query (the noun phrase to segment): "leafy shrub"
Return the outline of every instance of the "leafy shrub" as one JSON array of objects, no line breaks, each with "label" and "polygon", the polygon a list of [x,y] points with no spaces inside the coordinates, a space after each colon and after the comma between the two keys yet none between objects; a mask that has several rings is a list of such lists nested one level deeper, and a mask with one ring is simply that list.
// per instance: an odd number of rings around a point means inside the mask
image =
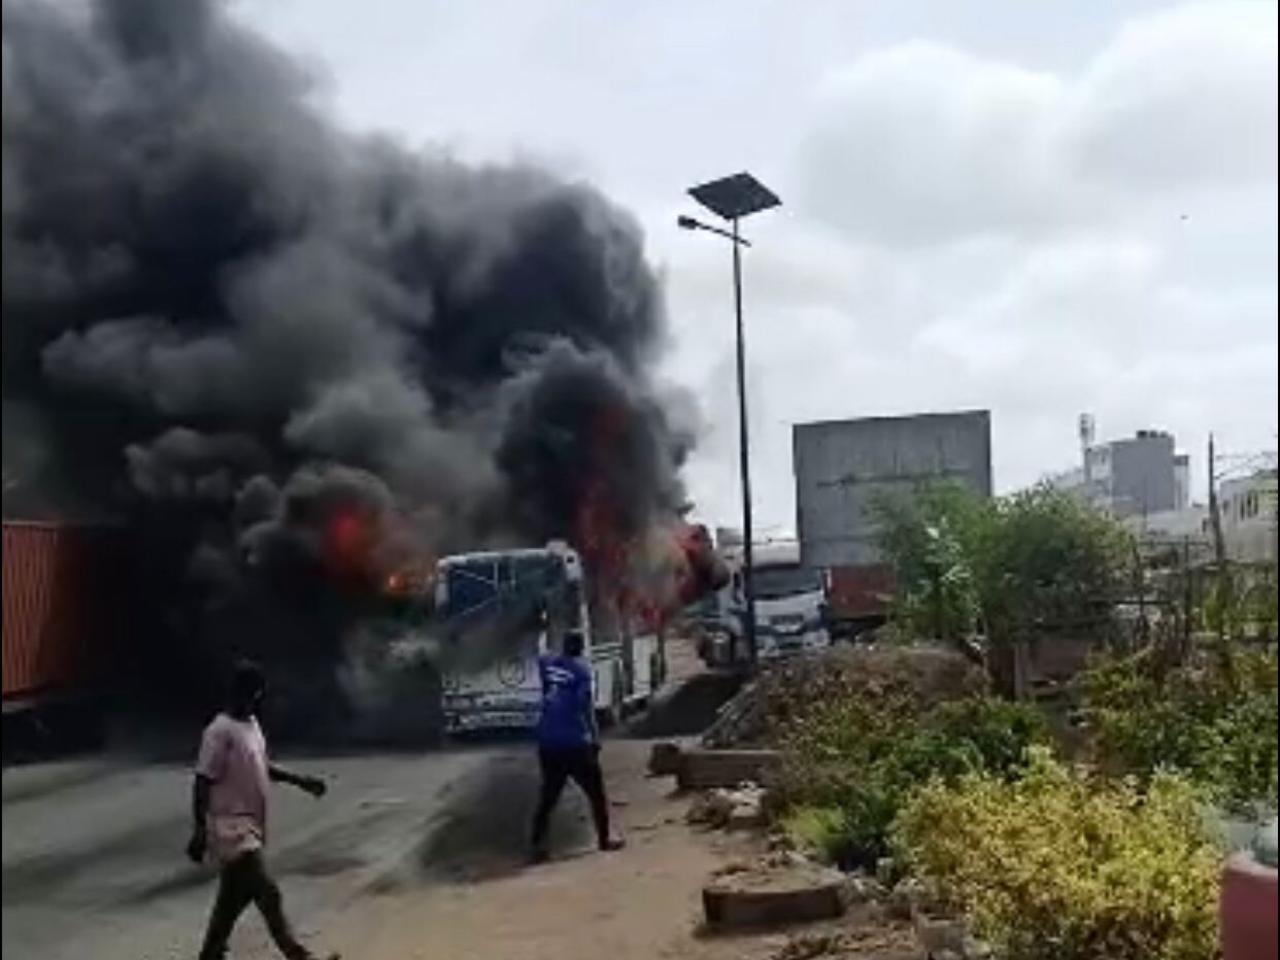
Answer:
[{"label": "leafy shrub", "polygon": [[980,760],[981,769],[1005,776],[1024,767],[1028,746],[1034,743],[1046,743],[1049,737],[1047,725],[1041,712],[1029,704],[1011,702],[994,697],[978,697],[944,703],[933,709],[924,720],[924,729],[953,740],[961,740],[971,744]]},{"label": "leafy shrub", "polygon": [[1215,659],[1162,670],[1148,657],[1108,658],[1094,665],[1083,678],[1084,706],[1096,758],[1109,772],[1148,778],[1159,768],[1171,768],[1210,788],[1214,799],[1232,809],[1250,808],[1261,802],[1274,806],[1277,800],[1277,727],[1280,717],[1277,705],[1277,662],[1274,654],[1258,651],[1232,651],[1226,666]]},{"label": "leafy shrub", "polygon": [[787,813],[782,819],[780,824],[786,836],[796,848],[829,861],[833,859],[835,854],[846,843],[847,831],[844,812],[840,809],[831,807],[799,806]]},{"label": "leafy shrub", "polygon": [[1202,832],[1197,793],[1187,780],[1157,773],[1144,794],[1133,781],[1093,782],[1053,761],[1044,749],[1035,749],[1024,777],[1009,781],[984,773],[970,774],[949,785],[938,779],[916,792],[899,813],[893,832],[894,848],[908,868],[925,883],[931,894],[968,917],[976,932],[1010,960],[1210,960],[1217,952],[1216,904],[1221,854]]},{"label": "leafy shrub", "polygon": [[[890,698],[873,705],[862,701],[811,702],[805,713],[795,718],[784,738],[784,764],[775,799],[788,811],[823,809],[822,831],[811,831],[821,842],[820,851],[839,866],[870,866],[888,851],[888,830],[909,792],[932,778],[956,779],[971,772],[986,771],[1003,778],[1020,770],[1027,746],[1047,741],[1044,723],[1034,708],[984,696],[944,703],[927,710],[904,698]],[[811,825],[802,817],[801,828]]]}]

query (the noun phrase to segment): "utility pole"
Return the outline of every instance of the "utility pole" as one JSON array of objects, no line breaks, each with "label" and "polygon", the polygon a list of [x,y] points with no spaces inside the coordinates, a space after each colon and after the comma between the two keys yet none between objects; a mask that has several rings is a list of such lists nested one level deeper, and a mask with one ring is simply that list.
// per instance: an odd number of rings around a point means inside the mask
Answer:
[{"label": "utility pole", "polygon": [[1184,536],[1182,554],[1183,604],[1182,645],[1179,660],[1189,655],[1191,647],[1193,596],[1193,591],[1190,554],[1190,536]]},{"label": "utility pole", "polygon": [[736,372],[738,387],[739,423],[740,484],[742,495],[744,565],[743,572],[744,602],[744,631],[750,667],[754,670],[758,663],[758,650],[754,588],[753,525],[746,381],[745,340],[743,320],[741,256],[740,246],[739,219],[735,216],[731,221],[732,227],[733,277],[736,331]]},{"label": "utility pole", "polygon": [[677,223],[681,228],[711,232],[731,241],[732,255],[736,342],[736,369],[739,423],[739,467],[742,498],[743,532],[743,630],[750,667],[754,670],[758,663],[754,582],[753,527],[747,400],[746,395],[746,361],[743,310],[741,248],[750,245],[740,234],[740,221],[743,217],[778,206],[782,203],[775,194],[748,173],[743,172],[692,188],[688,192],[699,203],[729,223],[729,230],[707,224],[688,216],[677,217]]},{"label": "utility pole", "polygon": [[1217,480],[1214,435],[1210,433],[1208,441],[1208,459],[1209,507],[1211,525],[1214,542],[1215,562],[1221,574],[1225,561],[1225,544],[1222,527],[1220,507],[1217,491]]},{"label": "utility pole", "polygon": [[1217,586],[1216,605],[1218,609],[1217,640],[1217,655],[1221,666],[1229,682],[1233,682],[1233,667],[1227,640],[1228,620],[1234,600],[1230,570],[1228,568],[1222,524],[1221,510],[1217,490],[1217,479],[1214,436],[1211,431],[1208,442],[1209,509],[1214,545]]}]

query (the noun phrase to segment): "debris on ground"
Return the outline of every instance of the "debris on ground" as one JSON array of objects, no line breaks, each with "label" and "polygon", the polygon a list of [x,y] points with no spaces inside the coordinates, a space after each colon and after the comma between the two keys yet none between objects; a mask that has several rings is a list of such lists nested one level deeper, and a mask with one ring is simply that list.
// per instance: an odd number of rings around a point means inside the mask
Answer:
[{"label": "debris on ground", "polygon": [[866,925],[850,925],[840,928],[792,934],[780,951],[773,955],[773,960],[918,960],[920,953],[909,924],[899,923],[870,923]]},{"label": "debris on ground", "polygon": [[686,818],[689,824],[717,829],[726,826],[732,809],[732,803],[725,790],[717,789],[697,795],[690,806]]},{"label": "debris on ground", "polygon": [[854,698],[872,702],[889,697],[907,697],[926,705],[980,693],[987,687],[985,674],[961,653],[935,646],[871,648],[838,646],[819,655],[789,660],[766,667],[760,676],[726,703],[702,738],[702,746],[715,749],[769,746],[797,709],[817,699]]},{"label": "debris on ground", "polygon": [[751,829],[763,826],[765,820],[763,812],[765,791],[759,784],[747,781],[734,788],[716,788],[699,795],[690,806],[686,819],[691,824],[714,828]]},{"label": "debris on ground", "polygon": [[647,770],[651,776],[674,776],[678,775],[682,758],[682,748],[678,743],[667,741],[652,744]]}]

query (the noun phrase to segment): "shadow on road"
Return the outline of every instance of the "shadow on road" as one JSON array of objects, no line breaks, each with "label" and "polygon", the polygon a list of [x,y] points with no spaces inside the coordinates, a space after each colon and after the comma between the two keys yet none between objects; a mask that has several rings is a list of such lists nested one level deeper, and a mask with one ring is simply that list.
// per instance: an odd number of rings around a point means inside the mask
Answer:
[{"label": "shadow on road", "polygon": [[[475,772],[446,788],[441,811],[429,826],[429,834],[416,853],[416,867],[421,877],[460,882],[481,882],[511,875],[525,869],[529,844],[530,821],[540,784],[537,763],[531,747],[527,755],[500,755]],[[567,788],[551,824],[552,857],[564,859],[592,843],[593,835],[586,813],[585,803],[571,784]]]},{"label": "shadow on road", "polygon": [[108,864],[130,857],[142,860],[148,856],[157,836],[181,836],[187,822],[185,818],[176,818],[113,833],[75,851],[38,854],[5,864],[3,874],[3,903],[6,907],[29,903],[38,903],[52,898],[64,887]]}]

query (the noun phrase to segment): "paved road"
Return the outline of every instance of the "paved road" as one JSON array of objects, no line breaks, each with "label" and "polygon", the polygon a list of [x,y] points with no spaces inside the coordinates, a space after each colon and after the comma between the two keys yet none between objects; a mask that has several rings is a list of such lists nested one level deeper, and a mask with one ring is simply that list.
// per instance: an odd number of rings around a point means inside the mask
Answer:
[{"label": "paved road", "polygon": [[[187,864],[182,855],[189,828],[189,772],[182,768],[99,763],[7,770],[4,774],[3,829],[3,952],[14,960],[159,960],[193,957],[214,890],[211,871]],[[385,755],[303,760],[291,765],[330,777],[331,793],[319,802],[283,786],[274,790],[270,844],[271,860],[302,935],[320,946],[325,913],[398,884],[424,882],[433,876],[505,870],[517,864],[536,772],[527,747],[508,745],[414,755]],[[242,922],[233,943],[233,956],[267,956],[262,921],[251,911]]]}]

